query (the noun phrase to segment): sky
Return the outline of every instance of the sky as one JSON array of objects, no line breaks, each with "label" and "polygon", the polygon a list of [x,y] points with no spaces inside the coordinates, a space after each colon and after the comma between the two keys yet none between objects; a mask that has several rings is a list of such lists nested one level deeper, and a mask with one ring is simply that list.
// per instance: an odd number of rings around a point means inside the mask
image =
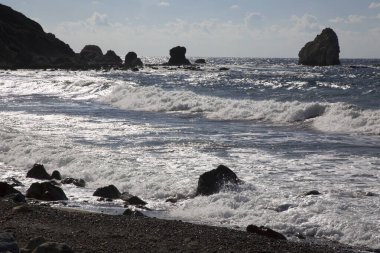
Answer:
[{"label": "sky", "polygon": [[78,53],[86,44],[94,44],[100,46],[104,53],[111,48],[123,58],[128,51],[134,51],[140,56],[168,56],[170,48],[179,45],[187,47],[187,56],[200,57],[298,57],[298,53],[305,43],[312,40],[326,27],[332,27],[338,35],[341,49],[341,58],[380,58],[380,0],[0,0],[0,3],[7,5],[40,23],[46,32],[54,33],[57,37],[70,45]]}]

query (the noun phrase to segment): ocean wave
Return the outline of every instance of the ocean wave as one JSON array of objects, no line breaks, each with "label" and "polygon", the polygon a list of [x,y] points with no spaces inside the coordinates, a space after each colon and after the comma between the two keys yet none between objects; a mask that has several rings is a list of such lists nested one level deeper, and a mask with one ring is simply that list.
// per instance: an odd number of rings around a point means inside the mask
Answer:
[{"label": "ocean wave", "polygon": [[363,110],[352,105],[341,103],[330,103],[308,102],[293,101],[283,102],[272,100],[266,100],[258,101],[246,99],[231,99],[199,94],[186,90],[167,90],[157,87],[143,87],[123,84],[118,86],[110,93],[105,96],[100,98],[101,102],[106,103],[121,109],[132,110],[158,112],[171,112],[201,115],[207,118],[217,120],[236,120],[261,121],[279,124],[291,124],[305,122],[316,129],[324,132],[349,133],[372,135],[380,135],[380,110]]}]

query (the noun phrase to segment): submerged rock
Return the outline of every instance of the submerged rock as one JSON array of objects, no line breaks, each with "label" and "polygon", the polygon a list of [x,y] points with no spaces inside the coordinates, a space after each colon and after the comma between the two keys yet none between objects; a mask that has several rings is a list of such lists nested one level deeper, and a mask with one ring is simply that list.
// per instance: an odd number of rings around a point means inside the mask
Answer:
[{"label": "submerged rock", "polygon": [[120,198],[121,194],[119,190],[113,185],[109,185],[109,186],[99,188],[94,192],[93,196],[95,196],[105,198],[116,199]]},{"label": "submerged rock", "polygon": [[304,196],[317,195],[321,195],[321,193],[320,192],[316,190],[311,190],[313,191],[306,192],[304,195]]},{"label": "submerged rock", "polygon": [[206,64],[206,60],[204,59],[198,59],[194,61],[196,62],[194,63],[199,64]]},{"label": "submerged rock", "polygon": [[279,240],[287,240],[285,236],[280,233],[273,230],[264,226],[261,226],[259,227],[255,225],[248,225],[246,229],[247,232],[256,234],[267,237],[272,239]]},{"label": "submerged rock", "polygon": [[338,38],[335,32],[330,28],[325,28],[319,36],[318,34],[314,41],[309,42],[300,50],[299,55],[299,64],[305,65],[316,66],[339,65],[340,63],[339,57],[340,49]]},{"label": "submerged rock", "polygon": [[184,47],[179,46],[172,48],[170,51],[170,58],[168,64],[169,65],[191,65],[190,61],[186,58],[185,53],[186,55],[186,48]]},{"label": "submerged rock", "polygon": [[237,176],[234,172],[224,165],[220,165],[216,169],[206,172],[199,177],[197,190],[196,191],[196,195],[210,195],[218,192],[224,187],[232,185],[236,185],[242,182]]},{"label": "submerged rock", "polygon": [[50,180],[51,178],[51,177],[46,171],[44,165],[40,164],[34,164],[32,168],[27,172],[27,178],[31,178],[43,180]]},{"label": "submerged rock", "polygon": [[73,184],[78,187],[85,187],[86,184],[84,180],[83,179],[67,178],[66,178],[61,181],[62,184]]},{"label": "submerged rock", "polygon": [[51,201],[68,200],[63,190],[59,187],[55,186],[49,182],[45,182],[41,183],[33,183],[27,191],[26,196],[26,197],[30,198],[39,199],[37,200]]}]

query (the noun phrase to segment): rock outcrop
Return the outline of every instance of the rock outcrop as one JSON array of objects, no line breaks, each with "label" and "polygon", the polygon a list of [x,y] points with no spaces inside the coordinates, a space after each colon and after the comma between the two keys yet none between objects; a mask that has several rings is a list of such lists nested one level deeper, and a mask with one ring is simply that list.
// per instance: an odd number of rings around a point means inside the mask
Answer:
[{"label": "rock outcrop", "polygon": [[86,183],[83,179],[78,179],[72,178],[68,177],[70,178],[66,178],[61,181],[62,184],[72,184],[78,187],[85,187]]},{"label": "rock outcrop", "polygon": [[140,58],[138,58],[137,54],[134,52],[128,52],[126,56],[125,55],[124,67],[128,69],[133,69],[139,67],[143,67],[143,63]]},{"label": "rock outcrop", "polygon": [[27,172],[27,178],[33,178],[43,180],[50,180],[51,178],[51,177],[47,172],[45,169],[44,165],[40,164],[34,164],[32,168]]},{"label": "rock outcrop", "polygon": [[122,65],[122,61],[120,57],[116,55],[115,51],[110,50],[109,49],[105,55],[104,56],[100,47],[96,45],[86,45],[81,51],[79,54],[82,61],[84,65],[86,65],[91,68],[94,67],[94,68],[107,67],[119,67]]},{"label": "rock outcrop", "polygon": [[219,165],[216,169],[206,172],[199,177],[197,190],[196,191],[196,195],[211,195],[219,192],[222,188],[231,186],[236,185],[242,183],[242,182],[232,170],[227,167],[223,165]]},{"label": "rock outcrop", "polygon": [[299,55],[299,64],[313,66],[339,65],[340,63],[339,57],[340,49],[338,38],[335,32],[330,28],[325,28],[319,36],[318,34],[314,41],[309,42],[300,50]]},{"label": "rock outcrop", "polygon": [[170,50],[170,58],[168,63],[166,64],[171,65],[191,65],[190,61],[186,58],[185,53],[186,55],[186,48],[184,47],[178,46],[171,49]]},{"label": "rock outcrop", "polygon": [[44,182],[42,183],[33,183],[27,191],[26,196],[26,197],[46,201],[68,200],[63,190],[59,187],[55,186],[49,182]]},{"label": "rock outcrop", "polygon": [[7,6],[0,4],[0,68],[35,68],[58,67],[66,67],[69,65],[73,65],[75,61],[75,53],[69,46],[50,33],[45,33],[41,26],[36,22]]}]

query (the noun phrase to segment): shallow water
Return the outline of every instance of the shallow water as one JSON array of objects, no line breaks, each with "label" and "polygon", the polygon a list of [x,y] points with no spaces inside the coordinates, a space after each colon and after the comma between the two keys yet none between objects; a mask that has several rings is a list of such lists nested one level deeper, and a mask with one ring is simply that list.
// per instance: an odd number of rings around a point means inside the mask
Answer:
[{"label": "shallow water", "polygon": [[[57,169],[65,176],[84,178],[88,184],[85,190],[70,186],[63,186],[70,199],[69,206],[120,214],[122,202],[100,204],[92,194],[97,187],[114,183],[121,191],[128,191],[146,200],[154,211],[144,211],[147,215],[222,226],[243,228],[249,224],[266,225],[291,237],[299,233],[309,236],[331,239],[350,244],[380,248],[380,213],[380,179],[380,70],[378,61],[360,60],[344,60],[342,66],[310,68],[296,65],[295,59],[240,59],[214,58],[200,71],[144,68],[141,72],[112,71],[106,72],[84,71],[0,71],[0,178],[15,176],[27,185],[20,190],[25,190],[32,181],[25,179],[26,170],[36,163],[43,163],[50,172]],[[194,193],[199,175],[220,165],[227,165],[246,183],[238,188],[207,197],[185,198]],[[175,204],[165,203],[166,199],[175,196],[186,197]],[[303,197],[304,192],[317,189],[323,195]],[[164,59],[147,58],[146,61],[156,62]],[[231,69],[223,72],[217,69],[223,66]]]}]

